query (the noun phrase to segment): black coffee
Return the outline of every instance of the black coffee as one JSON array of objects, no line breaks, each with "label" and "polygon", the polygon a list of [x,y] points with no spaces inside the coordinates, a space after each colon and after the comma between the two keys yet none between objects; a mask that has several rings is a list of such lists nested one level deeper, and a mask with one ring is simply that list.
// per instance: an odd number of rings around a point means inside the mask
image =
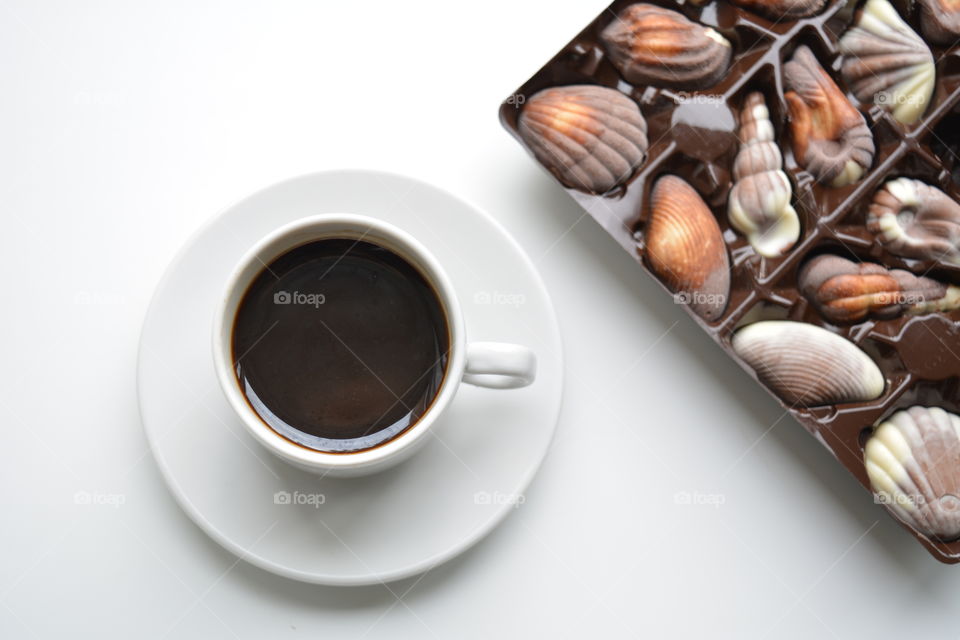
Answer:
[{"label": "black coffee", "polygon": [[315,241],[294,249],[273,261],[258,275],[245,294],[237,311],[233,333],[233,356],[238,378],[251,407],[277,433],[303,446],[320,451],[344,452],[368,449],[392,439],[417,422],[431,404],[443,380],[450,338],[442,306],[434,290],[417,269],[389,250],[367,242],[341,239]]}]

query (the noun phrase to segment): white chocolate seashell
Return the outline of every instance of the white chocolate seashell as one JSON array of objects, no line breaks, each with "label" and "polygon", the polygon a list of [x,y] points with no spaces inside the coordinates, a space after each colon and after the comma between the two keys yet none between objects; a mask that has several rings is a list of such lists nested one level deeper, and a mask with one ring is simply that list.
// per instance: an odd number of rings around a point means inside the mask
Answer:
[{"label": "white chocolate seashell", "polygon": [[890,111],[894,118],[903,124],[915,124],[927,109],[934,90],[936,75],[933,56],[928,46],[903,20],[888,0],[868,0],[856,17],[854,25],[840,39],[840,49],[843,55],[842,77],[860,102],[874,103]]},{"label": "white chocolate seashell", "polygon": [[788,251],[798,240],[800,233],[799,217],[791,204],[792,192],[790,181],[782,169],[782,158],[769,117],[769,111],[761,93],[753,92],[747,96],[739,116],[739,137],[741,146],[734,164],[734,184],[728,200],[728,218],[734,228],[745,235],[750,243],[759,254],[766,257],[776,257]]},{"label": "white chocolate seashell", "polygon": [[909,258],[942,261],[960,265],[960,205],[940,190],[918,180],[902,177],[887,182],[874,196],[867,218],[867,228],[890,253]]},{"label": "white chocolate seashell", "polygon": [[873,490],[880,501],[901,520],[925,535],[947,541],[960,537],[960,417],[940,409],[916,406],[896,413],[877,427],[865,446],[864,463]]},{"label": "white chocolate seashell", "polygon": [[850,341],[825,329],[806,323],[787,321],[761,321],[744,327],[734,334],[732,341],[734,352],[755,370],[759,379],[785,403],[792,407],[814,407],[834,404],[866,401],[878,398],[884,392],[885,381],[882,373],[870,357]]}]

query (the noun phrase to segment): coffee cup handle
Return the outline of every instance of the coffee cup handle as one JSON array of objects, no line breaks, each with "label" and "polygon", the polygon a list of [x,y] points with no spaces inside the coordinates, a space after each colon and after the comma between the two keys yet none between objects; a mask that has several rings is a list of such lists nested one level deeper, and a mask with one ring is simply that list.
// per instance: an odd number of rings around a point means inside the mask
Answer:
[{"label": "coffee cup handle", "polygon": [[468,345],[467,349],[466,364],[463,381],[476,386],[499,389],[511,389],[524,387],[530,385],[536,377],[537,360],[535,354],[528,348],[515,344],[491,342],[476,342]]}]

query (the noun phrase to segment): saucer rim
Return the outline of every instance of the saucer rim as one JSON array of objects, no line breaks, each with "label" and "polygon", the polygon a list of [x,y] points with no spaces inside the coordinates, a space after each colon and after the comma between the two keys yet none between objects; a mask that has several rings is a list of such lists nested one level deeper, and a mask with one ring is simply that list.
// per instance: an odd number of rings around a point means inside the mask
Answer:
[{"label": "saucer rim", "polygon": [[[407,182],[436,191],[468,208],[491,224],[529,269],[534,281],[544,296],[544,304],[555,339],[560,391],[551,419],[553,426],[546,443],[531,468],[521,477],[518,485],[523,492],[529,487],[554,443],[560,414],[564,403],[564,343],[556,310],[543,277],[528,254],[502,223],[470,200],[425,180],[397,172],[375,169],[342,168],[307,172],[262,187],[234,201],[211,216],[187,238],[171,259],[156,285],[142,320],[138,341],[137,360],[137,390],[138,412],[145,433],[144,390],[140,382],[144,358],[144,335],[161,293],[167,286],[177,264],[181,262],[201,237],[232,211],[270,191],[317,179],[349,174],[357,176],[384,177]],[[333,586],[366,586],[387,583],[412,577],[431,570],[471,549],[499,526],[515,508],[501,508],[468,535],[460,538],[445,549],[416,563],[389,572],[346,575],[304,571],[268,560],[230,539],[211,523],[188,498],[155,445],[154,439],[147,435],[149,450],[166,484],[178,505],[196,526],[218,544],[241,560],[273,574],[306,583]]]}]

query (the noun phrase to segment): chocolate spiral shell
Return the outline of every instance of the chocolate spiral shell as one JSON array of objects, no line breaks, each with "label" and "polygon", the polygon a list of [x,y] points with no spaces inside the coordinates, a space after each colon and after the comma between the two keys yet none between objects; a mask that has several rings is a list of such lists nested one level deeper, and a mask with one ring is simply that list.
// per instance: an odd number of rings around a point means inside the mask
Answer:
[{"label": "chocolate spiral shell", "polygon": [[729,42],[715,30],[691,21],[678,12],[645,3],[629,5],[602,32],[601,39],[611,60],[627,81],[637,84],[687,90],[705,89],[717,83],[727,71],[732,55],[732,48]]},{"label": "chocolate spiral shell", "polygon": [[811,50],[804,45],[797,48],[791,60],[784,65],[784,80],[788,90],[785,95],[790,112],[793,152],[800,164],[815,177],[818,182],[835,187],[841,187],[858,181],[872,163],[875,148],[873,138],[862,114],[854,108],[819,63]]},{"label": "chocolate spiral shell", "polygon": [[739,115],[739,135],[741,146],[734,164],[734,182],[728,201],[728,217],[732,226],[747,237],[750,243],[758,253],[766,257],[776,257],[786,252],[797,242],[800,232],[799,218],[791,203],[792,192],[791,183],[782,169],[782,156],[774,138],[774,131],[763,95],[757,91],[747,95]]},{"label": "chocolate spiral shell", "polygon": [[531,97],[520,114],[518,128],[520,135],[541,163],[568,187],[594,193],[604,193],[628,179],[644,161],[648,143],[646,122],[635,102],[619,91],[594,85],[572,85],[543,90]]}]

